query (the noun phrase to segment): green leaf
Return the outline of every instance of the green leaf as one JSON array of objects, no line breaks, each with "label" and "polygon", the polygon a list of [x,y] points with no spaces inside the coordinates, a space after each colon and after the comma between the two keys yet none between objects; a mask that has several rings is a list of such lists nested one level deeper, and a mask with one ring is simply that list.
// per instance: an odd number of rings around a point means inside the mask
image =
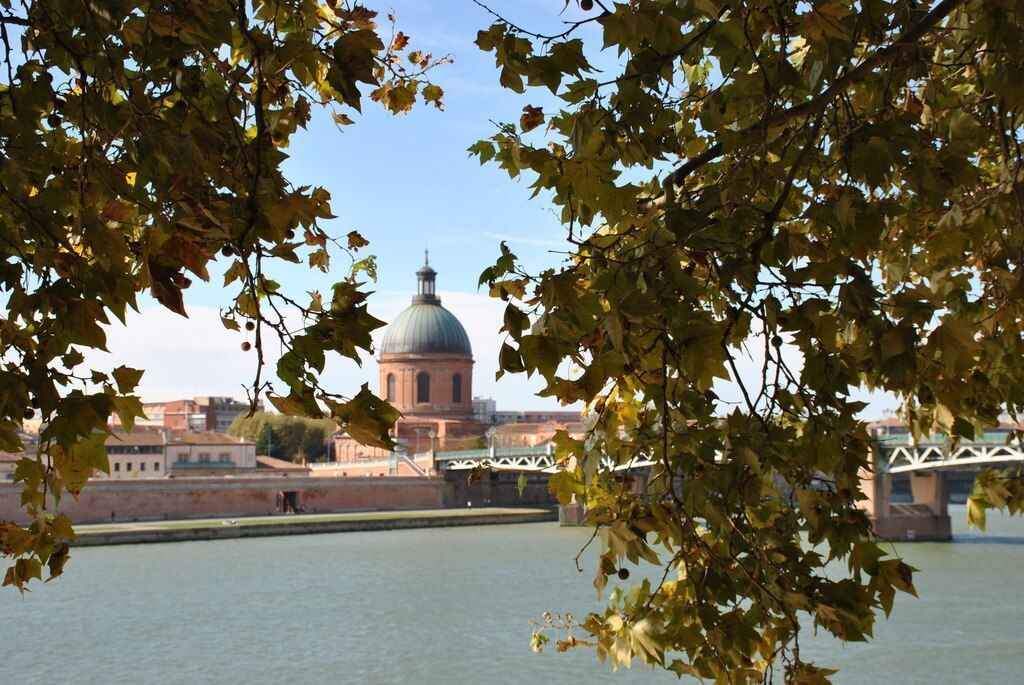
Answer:
[{"label": "green leaf", "polygon": [[144,371],[135,369],[123,365],[114,369],[112,373],[120,393],[127,395],[133,393],[143,375]]}]

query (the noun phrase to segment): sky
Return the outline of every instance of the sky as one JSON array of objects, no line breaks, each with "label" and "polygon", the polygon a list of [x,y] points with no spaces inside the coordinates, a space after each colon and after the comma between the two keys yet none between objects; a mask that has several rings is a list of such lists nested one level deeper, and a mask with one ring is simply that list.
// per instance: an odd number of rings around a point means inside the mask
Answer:
[{"label": "sky", "polygon": [[[420,104],[409,114],[393,116],[365,97],[362,114],[346,111],[357,123],[339,130],[326,111],[314,112],[313,122],[293,138],[284,172],[294,184],[321,186],[330,191],[335,218],[322,226],[335,237],[356,229],[372,243],[362,251],[377,257],[378,277],[370,303],[370,313],[387,322],[408,305],[417,285],[414,273],[422,264],[428,248],[442,304],[456,315],[467,329],[475,356],[474,395],[495,398],[502,409],[556,409],[556,401],[535,396],[542,384],[516,375],[495,383],[503,304],[476,287],[480,272],[496,260],[503,239],[529,268],[558,265],[565,247],[563,230],[548,204],[531,199],[527,183],[513,181],[497,168],[483,167],[466,153],[469,145],[496,132],[496,121],[517,121],[525,101],[500,87],[493,57],[473,45],[477,31],[488,27],[494,19],[470,0],[391,0],[386,3],[366,3],[382,13],[392,9],[397,27],[412,38],[407,50],[420,50],[455,60],[432,72],[432,79],[446,91],[444,111]],[[239,350],[244,337],[222,328],[217,310],[230,299],[215,268],[210,283],[196,283],[186,292],[187,320],[171,313],[149,299],[142,301],[141,313],[129,317],[126,327],[116,323],[108,327],[108,354],[95,354],[89,360],[106,367],[123,364],[147,370],[138,391],[146,402],[201,395],[245,396],[243,386],[253,378],[255,357]],[[549,0],[497,0],[496,6],[517,22],[540,29],[557,28],[570,14],[559,16],[560,2]],[[324,379],[327,388],[350,395],[364,382],[377,389],[377,362],[368,355],[361,367],[342,361],[329,363]],[[340,275],[288,267],[274,276],[289,291],[326,290]]]},{"label": "sky", "polygon": [[[357,123],[339,131],[326,111],[315,112],[307,131],[299,131],[293,139],[284,172],[297,185],[323,186],[331,193],[335,219],[322,225],[335,237],[357,229],[371,244],[364,251],[377,257],[378,277],[370,303],[370,313],[387,322],[406,307],[416,287],[415,273],[428,248],[442,304],[456,315],[468,331],[475,359],[473,395],[495,398],[501,409],[556,409],[556,401],[535,396],[542,384],[518,375],[495,380],[503,304],[477,288],[479,273],[497,259],[499,241],[505,241],[531,271],[560,264],[566,236],[549,203],[532,198],[527,179],[514,181],[496,167],[482,166],[465,151],[474,142],[494,134],[497,122],[516,122],[525,104],[542,104],[546,97],[539,91],[520,96],[500,88],[492,54],[483,53],[473,44],[477,31],[488,27],[494,19],[471,0],[391,0],[385,4],[367,3],[383,13],[391,8],[399,29],[411,37],[408,49],[452,56],[454,62],[434,70],[431,78],[445,90],[444,112],[421,104],[408,114],[392,116],[366,98],[362,114],[347,112]],[[108,366],[123,364],[147,370],[139,389],[145,402],[203,395],[244,396],[243,386],[253,380],[255,357],[240,350],[242,336],[222,328],[217,309],[229,300],[215,271],[209,284],[197,283],[185,293],[190,319],[182,319],[148,300],[124,327],[117,323],[108,329],[108,355],[96,355],[89,361]],[[494,0],[493,5],[516,24],[540,32],[561,31],[562,21],[580,17],[574,3],[561,14],[561,0]],[[377,389],[377,363],[368,355],[361,367],[341,360],[329,363],[323,379],[327,389],[350,395],[364,382]],[[273,277],[295,294],[314,289],[326,290],[338,276],[288,266]],[[871,416],[884,414],[894,403],[871,397]],[[758,370],[756,358],[742,361],[741,370]],[[614,56],[594,54],[596,64],[614,62]],[[724,388],[719,395],[729,399],[731,392]]]}]

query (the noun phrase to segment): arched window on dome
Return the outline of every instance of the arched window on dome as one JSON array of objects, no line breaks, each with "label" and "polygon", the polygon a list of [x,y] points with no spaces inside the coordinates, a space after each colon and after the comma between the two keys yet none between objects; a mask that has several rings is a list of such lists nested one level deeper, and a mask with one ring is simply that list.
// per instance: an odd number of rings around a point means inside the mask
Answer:
[{"label": "arched window on dome", "polygon": [[417,403],[426,403],[430,401],[430,376],[425,372],[420,372],[416,377]]},{"label": "arched window on dome", "polygon": [[386,400],[389,402],[394,402],[396,393],[396,380],[394,374],[388,373],[386,380]]},{"label": "arched window on dome", "polygon": [[461,403],[462,389],[462,379],[461,374],[457,373],[453,375],[452,382],[452,401],[455,405]]}]

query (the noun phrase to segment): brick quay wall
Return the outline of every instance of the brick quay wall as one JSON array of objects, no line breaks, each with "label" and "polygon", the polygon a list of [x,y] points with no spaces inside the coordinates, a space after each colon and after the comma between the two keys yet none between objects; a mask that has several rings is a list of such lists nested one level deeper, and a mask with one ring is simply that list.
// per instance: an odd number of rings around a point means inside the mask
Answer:
[{"label": "brick quay wall", "polygon": [[[466,472],[454,472],[445,477],[420,478],[383,476],[371,477],[292,477],[188,478],[129,480],[98,479],[89,482],[77,501],[66,494],[59,508],[80,524],[112,521],[131,521],[220,517],[264,516],[278,512],[279,500],[286,494],[297,509],[309,513],[450,508],[473,506],[529,506],[554,504],[555,500],[547,490],[547,474],[530,474],[521,493],[518,484],[518,474],[493,472],[469,484]],[[20,506],[21,485],[0,482],[0,519],[24,522],[26,518]]]},{"label": "brick quay wall", "polygon": [[[376,510],[430,509],[454,505],[445,501],[446,483],[440,478],[377,477],[371,478],[300,478],[255,477],[251,478],[183,478],[128,481],[96,480],[89,482],[77,501],[65,495],[60,508],[78,523],[111,521],[111,514],[118,521],[266,515],[277,512],[279,495],[290,492],[295,505],[310,513]],[[25,516],[20,506],[20,485],[0,482],[0,520],[24,521]]]}]

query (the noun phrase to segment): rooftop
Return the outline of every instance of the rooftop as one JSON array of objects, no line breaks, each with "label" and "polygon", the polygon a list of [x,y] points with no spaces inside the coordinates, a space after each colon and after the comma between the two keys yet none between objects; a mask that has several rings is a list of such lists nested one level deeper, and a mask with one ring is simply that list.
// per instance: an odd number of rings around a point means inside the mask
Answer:
[{"label": "rooftop", "polygon": [[312,470],[308,465],[300,464],[264,455],[259,455],[256,457],[257,469],[264,469],[277,471],[300,472],[309,472]]},{"label": "rooftop", "polygon": [[380,350],[382,354],[449,354],[472,357],[470,341],[464,327],[454,315],[443,307],[435,291],[435,271],[426,264],[417,272],[418,290],[410,306],[399,314],[389,326]]},{"label": "rooftop", "polygon": [[109,429],[111,434],[106,441],[107,446],[120,445],[125,446],[162,445],[166,444],[177,445],[231,445],[254,444],[250,441],[222,433],[206,431],[172,430],[171,429],[137,426],[129,433],[120,427],[113,427]]}]

